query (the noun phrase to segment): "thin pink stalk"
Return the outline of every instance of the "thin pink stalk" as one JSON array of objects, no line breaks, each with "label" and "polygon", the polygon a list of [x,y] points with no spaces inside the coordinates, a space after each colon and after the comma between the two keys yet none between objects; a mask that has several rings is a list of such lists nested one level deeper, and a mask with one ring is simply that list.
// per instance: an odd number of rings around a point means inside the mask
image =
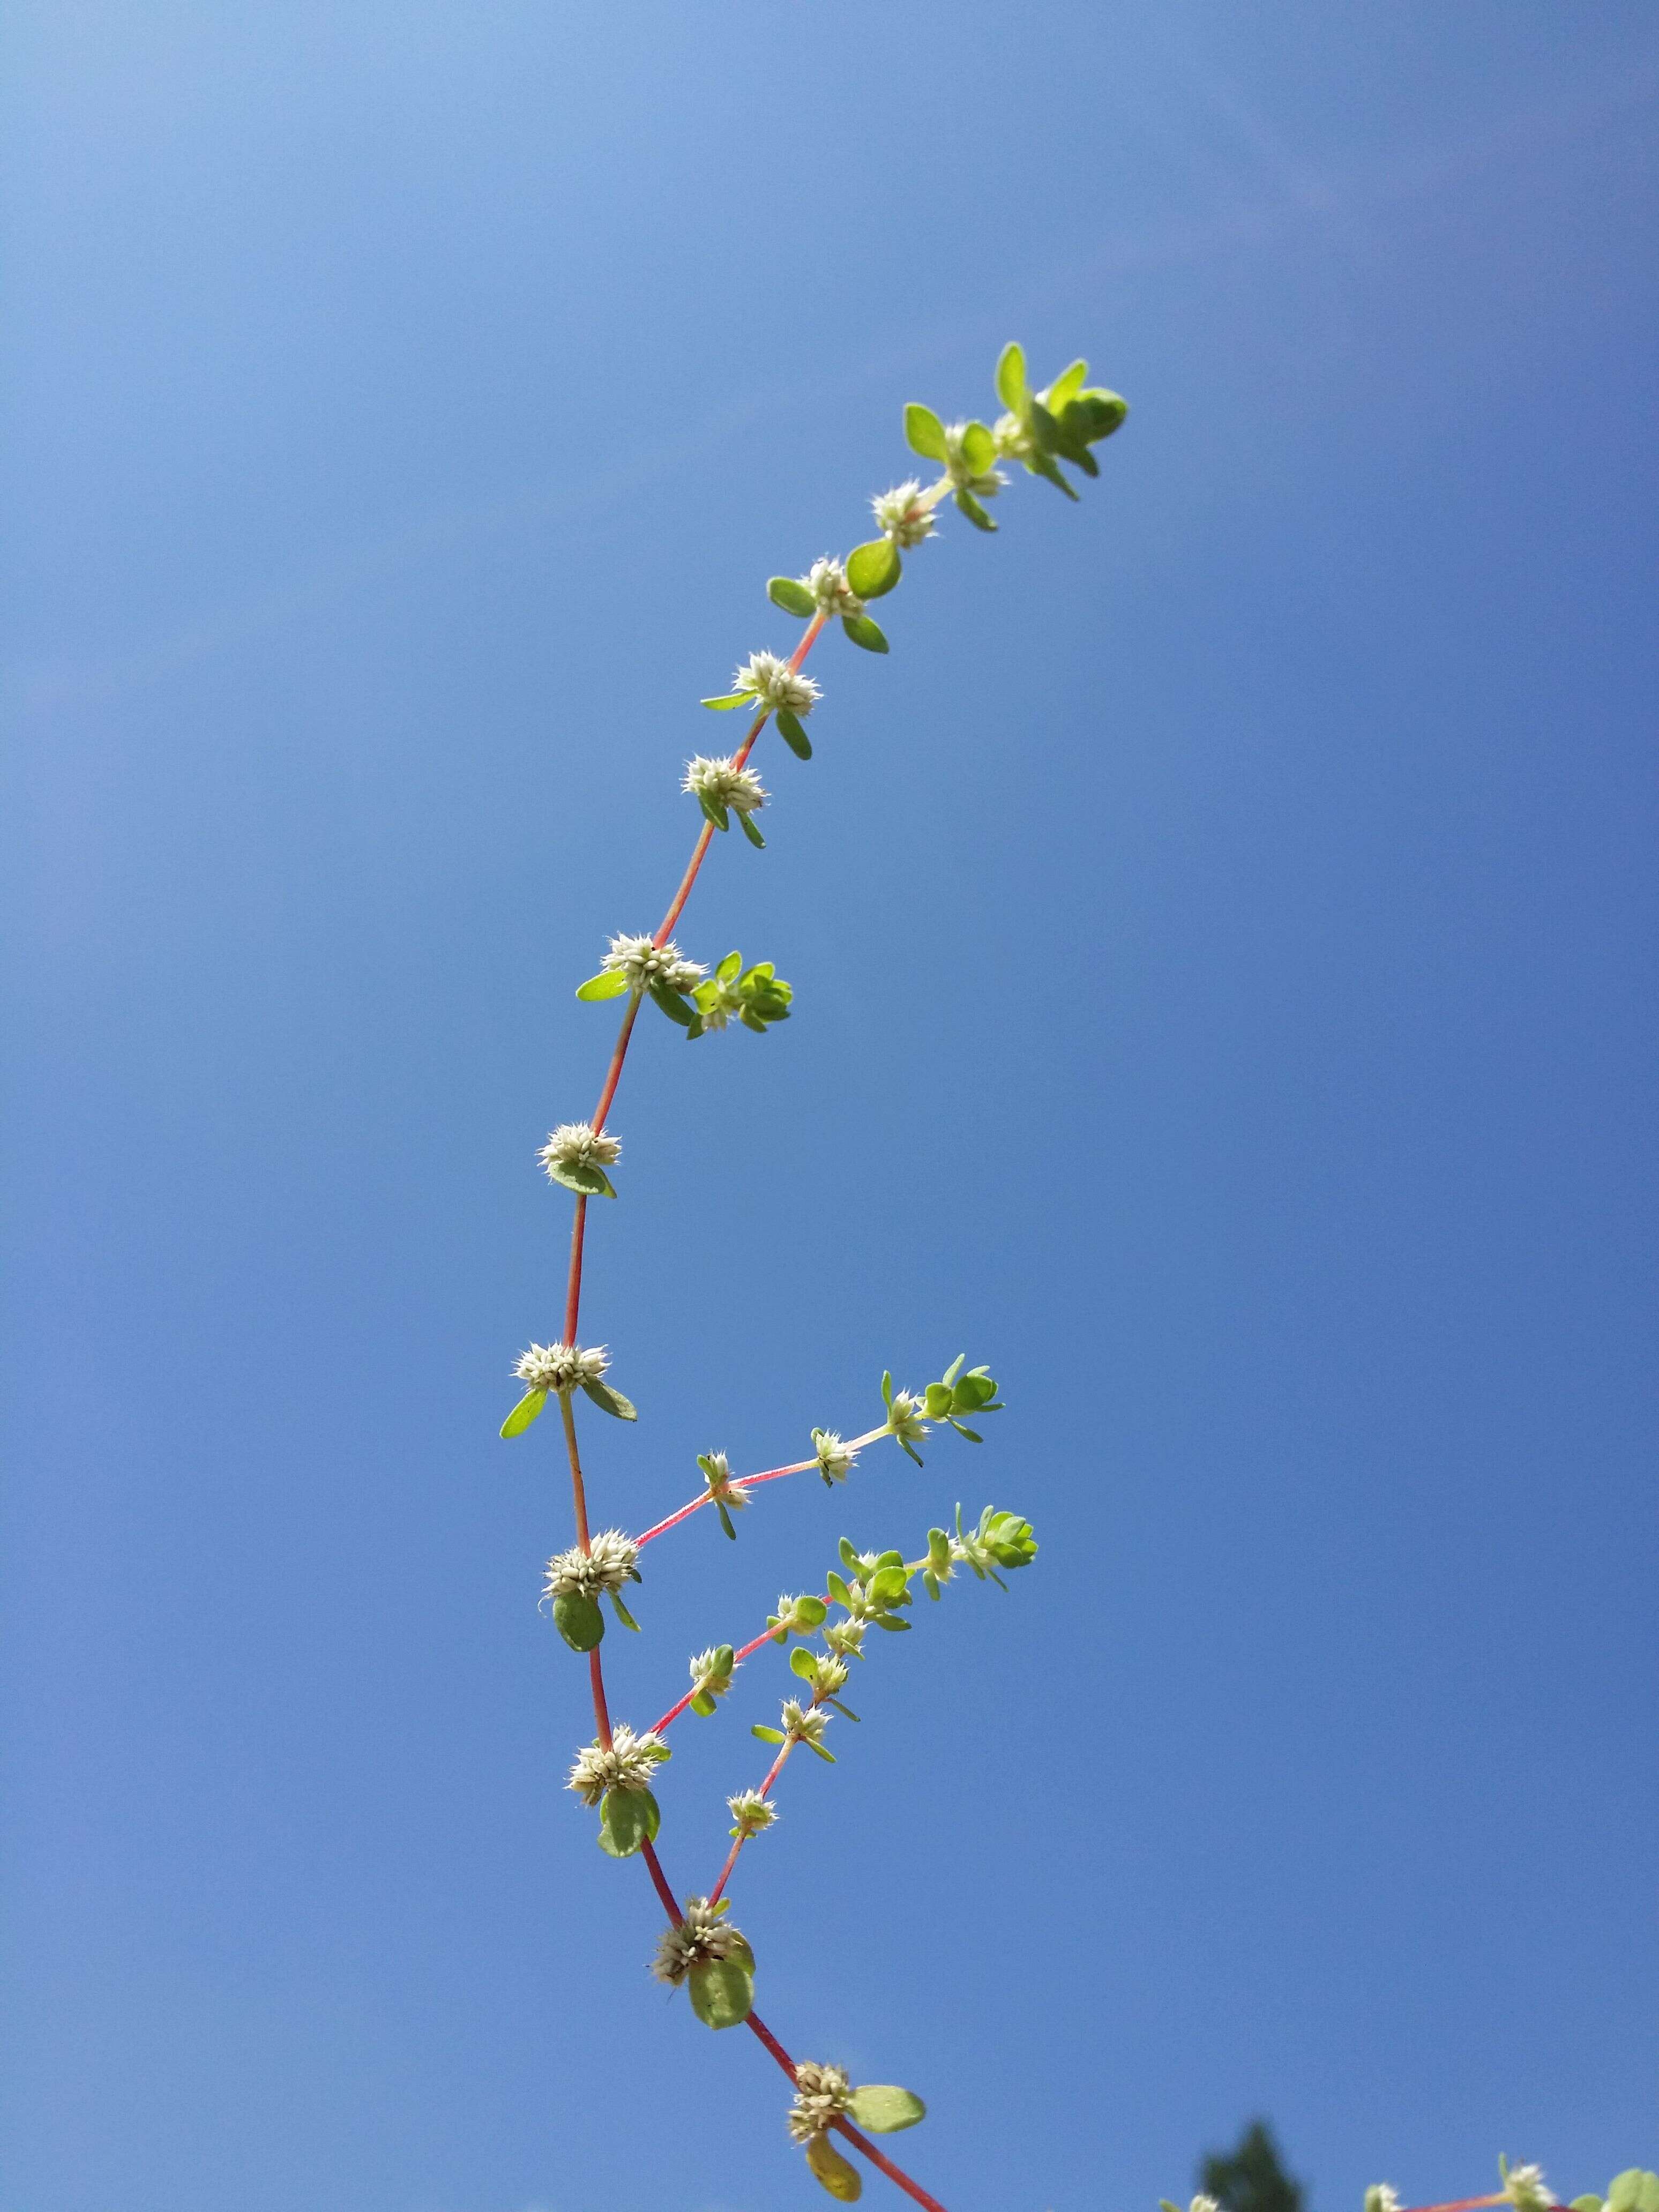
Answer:
[{"label": "thin pink stalk", "polygon": [[[701,1508],[712,1502],[710,1493],[706,1490],[683,1507],[635,1540],[636,1548],[642,1548],[644,1545],[689,1517]],[[812,1461],[793,1464],[734,1480],[730,1486],[734,1490],[746,1491],[760,1484],[810,1470],[817,1465],[816,1458]]]},{"label": "thin pink stalk", "polygon": [[[740,1832],[733,1840],[720,1875],[708,1897],[711,1905],[719,1901],[735,1867],[746,1838]],[[791,1737],[786,1740],[762,1784],[758,1794],[763,1799],[767,1798],[794,1747],[796,1738]]]}]

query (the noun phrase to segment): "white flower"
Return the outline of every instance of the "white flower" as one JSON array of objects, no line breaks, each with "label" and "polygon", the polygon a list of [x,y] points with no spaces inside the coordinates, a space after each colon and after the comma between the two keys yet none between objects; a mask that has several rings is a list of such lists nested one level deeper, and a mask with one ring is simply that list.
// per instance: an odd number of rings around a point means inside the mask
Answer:
[{"label": "white flower", "polygon": [[848,1668],[839,1656],[830,1654],[816,1657],[812,1680],[815,1696],[819,1698],[832,1698],[846,1686],[848,1677]]},{"label": "white flower", "polygon": [[906,1390],[894,1391],[889,1405],[887,1429],[889,1433],[902,1443],[913,1443],[926,1438],[931,1431],[921,1417],[924,1401],[917,1395]]},{"label": "white flower", "polygon": [[792,2137],[796,2143],[805,2143],[828,2128],[850,2106],[854,2091],[848,2075],[840,2068],[801,2061],[795,2065],[796,2094],[786,2122]]},{"label": "white flower", "polygon": [[854,617],[863,613],[865,603],[851,591],[842,563],[824,556],[813,562],[802,583],[828,617]]},{"label": "white flower", "polygon": [[862,1619],[850,1618],[843,1622],[829,1624],[823,1631],[823,1639],[828,1649],[840,1657],[860,1656],[866,1632],[866,1623]]},{"label": "white flower", "polygon": [[1032,450],[1030,434],[1018,417],[1011,413],[1004,413],[993,427],[993,436],[1000,455],[1020,460],[1028,459]]},{"label": "white flower", "polygon": [[727,1455],[722,1451],[702,1455],[698,1462],[707,1480],[708,1501],[724,1504],[730,1510],[743,1510],[749,1502],[745,1492],[736,1483],[732,1476]]},{"label": "white flower", "polygon": [[771,710],[787,708],[800,717],[809,714],[822,693],[816,682],[791,668],[787,661],[769,652],[757,652],[733,672],[732,691],[752,696],[757,704]]},{"label": "white flower", "polygon": [[781,1711],[781,1722],[784,1732],[791,1740],[805,1742],[814,1746],[821,1745],[829,1723],[830,1715],[816,1708],[804,1708],[796,1699],[784,1701]]},{"label": "white flower", "polygon": [[826,1486],[845,1479],[858,1457],[858,1447],[846,1443],[837,1433],[814,1428],[812,1434],[818,1468]]},{"label": "white flower", "polygon": [[935,523],[932,505],[925,501],[919,481],[913,478],[872,499],[872,505],[878,527],[899,549],[911,548],[934,532]]},{"label": "white flower", "polygon": [[736,1956],[750,1964],[749,1947],[740,1930],[724,1921],[729,1900],[711,1907],[701,1896],[687,1899],[681,1922],[665,1930],[659,1939],[652,1970],[656,1978],[672,1985],[678,1985],[696,1965]]},{"label": "white flower", "polygon": [[726,1801],[736,1824],[729,1832],[734,1837],[747,1839],[769,1828],[779,1817],[772,1802],[756,1790],[745,1790],[730,1796]]},{"label": "white flower", "polygon": [[1201,2193],[1193,2196],[1188,2212],[1221,2212],[1216,2199],[1209,2196]]},{"label": "white flower", "polygon": [[681,788],[717,807],[729,807],[744,814],[763,807],[769,795],[751,769],[737,767],[731,757],[697,757],[689,762]]},{"label": "white flower", "polygon": [[1391,2185],[1382,2184],[1368,2187],[1364,2192],[1364,2212],[1400,2212],[1400,2198],[1397,2191]]},{"label": "white flower", "polygon": [[587,1122],[563,1124],[554,1129],[537,1156],[550,1178],[555,1180],[559,1169],[605,1167],[615,1164],[620,1156],[621,1141],[611,1134],[596,1132]]},{"label": "white flower", "polygon": [[655,1734],[648,1731],[637,1736],[627,1725],[617,1725],[613,1731],[611,1747],[607,1750],[597,1741],[580,1751],[566,1785],[578,1793],[585,1804],[592,1807],[611,1790],[638,1793],[649,1789],[654,1765],[672,1756],[669,1748]]},{"label": "white flower", "polygon": [[1517,2212],[1541,2212],[1554,2203],[1553,2197],[1547,2185],[1543,2171],[1536,2163],[1503,2168],[1504,2191]]},{"label": "white flower", "polygon": [[684,958],[672,939],[659,948],[649,936],[613,934],[610,948],[601,961],[601,969],[622,973],[633,990],[641,991],[659,984],[677,992],[685,992],[706,974],[703,966]]},{"label": "white flower", "polygon": [[573,1590],[595,1600],[603,1593],[618,1593],[629,1579],[636,1579],[637,1546],[621,1530],[609,1529],[592,1534],[587,1553],[577,1547],[550,1558],[547,1564],[544,1602]]},{"label": "white flower", "polygon": [[561,1344],[548,1346],[533,1344],[519,1358],[513,1373],[532,1389],[545,1391],[567,1391],[602,1376],[611,1363],[605,1347],[580,1348]]},{"label": "white flower", "polygon": [[714,1698],[724,1697],[732,1686],[733,1662],[731,1646],[710,1648],[693,1656],[688,1664],[695,1691]]}]

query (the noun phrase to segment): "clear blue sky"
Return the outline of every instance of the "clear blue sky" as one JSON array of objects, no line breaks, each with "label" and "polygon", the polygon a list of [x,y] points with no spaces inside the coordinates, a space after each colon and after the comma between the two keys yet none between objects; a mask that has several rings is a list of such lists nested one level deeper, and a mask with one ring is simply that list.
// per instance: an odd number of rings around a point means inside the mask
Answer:
[{"label": "clear blue sky", "polygon": [[[1006,1597],[969,1584],[862,1676],[835,1771],[792,1771],[737,1893],[761,1960],[763,2010],[800,2053],[912,2084],[930,2101],[910,2160],[954,2211],[1151,2212],[1199,2152],[1267,2111],[1325,2212],[1387,2177],[1412,2200],[1489,2187],[1500,2148],[1575,2190],[1656,2160],[1655,106],[1659,23],[1645,5],[715,6],[27,0],[11,15],[1,88],[4,374],[8,2014],[0,2212],[775,2212],[822,2202],[781,2130],[782,2084],[747,2038],[710,2037],[643,1972],[655,1907],[641,1875],[605,1861],[561,1784],[589,1728],[580,1671],[535,1607],[541,1561],[569,1537],[555,1436],[505,1447],[507,1368],[556,1330],[567,1204],[538,1179],[534,1147],[590,1104],[611,1030],[571,992],[605,933],[650,927],[694,825],[676,779],[715,726],[694,702],[793,627],[763,580],[860,536],[864,500],[903,471],[900,404],[990,405],[989,368],[1009,336],[1048,371],[1082,350],[1134,406],[1079,507],[1022,478],[981,541],[957,522],[911,564],[884,664],[838,641],[815,661],[827,694],[806,769],[767,744],[769,850],[724,842],[681,936],[777,960],[797,1018],[688,1050],[659,1021],[623,1095],[626,1194],[597,1224],[587,1324],[642,1409],[592,1439],[602,1518],[638,1527],[690,1494],[694,1453],[723,1445],[743,1468],[869,1419],[881,1369],[921,1379],[959,1350],[991,1360],[1010,1407],[984,1446],[871,1463],[835,1498],[780,1486],[732,1547],[697,1522],[659,1549],[635,1647],[612,1639],[616,1709],[643,1725],[682,1680],[686,1652],[757,1625],[847,1534],[911,1544],[957,1498],[1032,1516],[1043,1543]],[[716,1863],[726,1790],[759,1778],[747,1731],[782,1685],[758,1661],[718,1723],[686,1724],[666,1783],[665,1850],[684,1888]]]}]

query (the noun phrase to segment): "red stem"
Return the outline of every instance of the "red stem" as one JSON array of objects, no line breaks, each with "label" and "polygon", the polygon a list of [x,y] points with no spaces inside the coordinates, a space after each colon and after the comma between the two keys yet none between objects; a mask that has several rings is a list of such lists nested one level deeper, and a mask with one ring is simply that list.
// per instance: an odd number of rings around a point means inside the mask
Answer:
[{"label": "red stem", "polygon": [[[586,1200],[577,1196],[568,1282],[564,1342],[575,1345],[579,1323]],[[623,1018],[592,1127],[602,1131],[617,1088],[641,1001],[636,994]],[[584,1482],[577,1448],[570,1392],[559,1393],[573,1484],[573,1498],[581,1549],[590,1550]],[[929,2212],[945,2210],[848,2123],[837,2120],[834,2125],[898,2186]],[[704,823],[684,877],[653,941],[659,946],[667,939],[694,887],[712,837],[712,824]],[[599,1649],[589,1652],[590,1681],[596,1723],[601,1744],[611,1747],[611,1733]],[[649,1875],[671,1923],[678,1926],[683,1916],[652,1842],[646,1840],[641,1849]],[[747,2023],[794,2084],[793,2062],[752,2011]],[[822,610],[811,622],[788,664],[797,672],[828,619]],[[733,761],[739,767],[744,763],[769,717],[759,714]],[[762,1790],[765,1794],[793,1745],[785,1744]],[[734,1850],[714,1895],[717,1899],[737,1854]],[[798,1468],[774,1470],[752,1480],[770,1480],[784,1473],[805,1471]],[[744,1656],[768,1639],[769,1631],[744,1650]]]},{"label": "red stem", "polygon": [[[734,1869],[740,1852],[747,1838],[741,1832],[733,1840],[720,1876],[708,1900],[712,1905],[719,1901]],[[760,1787],[758,1794],[763,1799],[766,1799],[793,1748],[796,1739],[790,1737],[782,1746]]]}]

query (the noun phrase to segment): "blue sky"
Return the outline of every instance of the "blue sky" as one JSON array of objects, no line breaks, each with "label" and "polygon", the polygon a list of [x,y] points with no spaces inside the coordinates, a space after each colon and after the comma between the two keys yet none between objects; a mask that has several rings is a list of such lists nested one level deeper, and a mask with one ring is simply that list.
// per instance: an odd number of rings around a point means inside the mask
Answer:
[{"label": "blue sky", "polygon": [[[827,641],[807,768],[768,739],[764,854],[730,840],[681,933],[688,951],[774,957],[796,1017],[687,1051],[659,1021],[623,1092],[625,1196],[595,1223],[586,1322],[642,1409],[592,1436],[603,1520],[644,1525],[694,1486],[693,1455],[794,1456],[811,1424],[867,1424],[883,1366],[923,1379],[959,1350],[990,1360],[1007,1401],[982,1448],[769,1492],[734,1548],[701,1521],[647,1553],[640,1645],[611,1654],[613,1707],[641,1725],[677,1692],[688,1650],[760,1624],[843,1534],[908,1546],[958,1498],[1027,1511],[1043,1551],[1006,1596],[970,1585],[887,1643],[834,1768],[793,1769],[737,1890],[763,2011],[799,2053],[911,2084],[929,2100],[907,2162],[951,2205],[1151,2212],[1204,2148],[1268,2112],[1323,2212],[1389,2178],[1413,2202],[1488,2187],[1498,2150],[1595,2187],[1655,2156],[1654,230],[1659,37],[1650,9],[1502,4],[805,7],[24,4],[0,82],[10,309],[4,377],[7,1936],[11,1996],[0,2212],[757,2212],[818,2199],[782,2131],[781,2081],[745,2037],[710,2037],[645,1978],[654,1907],[643,1878],[604,1860],[562,1783],[588,1729],[580,1671],[536,1609],[540,1562],[569,1540],[555,1437],[507,1447],[507,1368],[557,1330],[567,1202],[538,1177],[535,1146],[591,1105],[611,1031],[571,991],[613,929],[648,928],[693,830],[681,764],[712,741],[697,696],[793,634],[763,579],[860,536],[862,502],[904,471],[899,409],[992,404],[989,373],[1008,336],[1047,373],[1078,352],[1133,402],[1079,507],[1022,479],[993,541],[956,523],[890,601],[885,662]],[[784,1679],[779,1659],[741,1678],[741,1710],[687,1723],[663,1795],[671,1871],[690,1890],[717,1863],[724,1797]]]}]

